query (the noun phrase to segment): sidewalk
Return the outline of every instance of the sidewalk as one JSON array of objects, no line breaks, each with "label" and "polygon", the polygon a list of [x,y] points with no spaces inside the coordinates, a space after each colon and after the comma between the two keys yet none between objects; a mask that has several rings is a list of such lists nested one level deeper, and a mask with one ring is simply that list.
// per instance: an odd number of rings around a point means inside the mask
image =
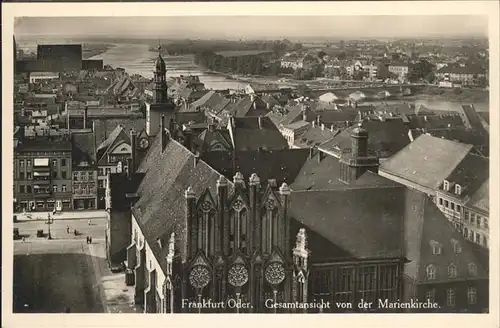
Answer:
[{"label": "sidewalk", "polygon": [[70,220],[87,219],[91,219],[106,218],[107,214],[104,210],[94,210],[90,211],[72,211],[57,213],[55,215],[51,212],[36,212],[13,214],[17,216],[17,221],[43,221],[47,220],[49,213],[51,218],[55,220]]},{"label": "sidewalk", "polygon": [[105,258],[105,249],[104,242],[94,243],[89,246],[89,252],[91,256],[98,285],[98,287],[106,313],[142,313],[142,310],[134,304],[134,286],[125,286],[125,273],[112,273]]}]

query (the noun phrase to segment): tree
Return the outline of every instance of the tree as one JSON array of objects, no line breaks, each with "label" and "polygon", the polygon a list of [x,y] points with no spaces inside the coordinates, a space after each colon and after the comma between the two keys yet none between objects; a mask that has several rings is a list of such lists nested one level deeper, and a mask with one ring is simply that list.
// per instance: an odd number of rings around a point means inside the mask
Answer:
[{"label": "tree", "polygon": [[414,82],[425,79],[426,77],[430,76],[429,74],[433,72],[435,66],[426,60],[422,60],[410,66],[408,75],[408,79],[410,82]]},{"label": "tree", "polygon": [[363,80],[366,76],[366,72],[362,70],[357,70],[354,74],[353,76],[354,80]]}]

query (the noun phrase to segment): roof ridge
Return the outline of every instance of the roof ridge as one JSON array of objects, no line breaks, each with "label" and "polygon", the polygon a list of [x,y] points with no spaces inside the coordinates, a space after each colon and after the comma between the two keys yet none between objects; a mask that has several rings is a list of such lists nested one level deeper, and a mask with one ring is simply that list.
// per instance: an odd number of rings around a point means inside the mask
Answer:
[{"label": "roof ridge", "polygon": [[291,189],[292,193],[301,193],[322,192],[343,191],[353,190],[366,189],[372,189],[377,188],[375,189],[388,188],[405,188],[407,187],[401,184],[399,185],[359,185],[361,186],[355,185],[345,185],[350,187],[348,188],[334,187],[330,189],[323,189],[301,190],[295,190]]}]

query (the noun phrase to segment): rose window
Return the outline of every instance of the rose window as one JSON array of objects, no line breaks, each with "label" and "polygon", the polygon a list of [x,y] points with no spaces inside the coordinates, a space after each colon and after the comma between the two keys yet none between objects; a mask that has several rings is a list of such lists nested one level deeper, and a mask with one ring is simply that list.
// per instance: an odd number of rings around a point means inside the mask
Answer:
[{"label": "rose window", "polygon": [[203,202],[201,206],[201,210],[204,212],[209,212],[211,210],[211,206],[209,202],[208,201],[204,201],[206,202]]},{"label": "rose window", "polygon": [[229,282],[232,286],[236,287],[240,287],[244,285],[248,280],[248,272],[246,268],[242,265],[237,265],[231,266],[231,268],[228,275]]},{"label": "rose window", "polygon": [[270,210],[274,209],[275,205],[275,204],[274,200],[270,199],[266,202],[266,207],[269,211]]},{"label": "rose window", "polygon": [[195,266],[191,271],[189,277],[189,281],[192,286],[196,288],[202,288],[206,286],[207,286],[210,281],[210,275],[209,271],[206,267],[202,266]]},{"label": "rose window", "polygon": [[268,265],[265,271],[265,277],[268,282],[273,285],[277,285],[281,283],[285,278],[285,272],[283,266],[279,263],[270,263],[272,264]]},{"label": "rose window", "polygon": [[244,205],[242,201],[240,200],[236,200],[233,204],[234,211],[235,210],[239,212],[242,209]]}]

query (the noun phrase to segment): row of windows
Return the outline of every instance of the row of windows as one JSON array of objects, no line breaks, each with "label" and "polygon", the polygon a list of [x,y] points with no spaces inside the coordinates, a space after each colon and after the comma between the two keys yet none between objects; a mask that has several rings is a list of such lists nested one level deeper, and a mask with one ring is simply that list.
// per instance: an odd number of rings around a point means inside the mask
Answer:
[{"label": "row of windows", "polygon": [[[437,270],[435,266],[431,264],[427,266],[426,271],[427,279],[430,280],[435,280],[437,277]],[[451,263],[448,267],[448,278],[456,278],[458,275],[458,269],[456,265]],[[473,263],[469,263],[468,266],[468,274],[473,277],[477,276],[477,266]]]},{"label": "row of windows", "polygon": [[483,217],[479,215],[469,211],[465,211],[465,221],[471,224],[476,224],[479,229],[481,226],[486,229],[488,229],[489,225],[488,224],[488,219],[487,217]]},{"label": "row of windows", "polygon": [[439,205],[446,207],[444,208],[449,208],[454,211],[459,212],[461,211],[461,207],[459,204],[455,204],[455,203],[445,199],[441,198],[438,199]]},{"label": "row of windows", "polygon": [[[24,171],[20,171],[18,177],[19,180],[31,180],[33,177],[33,173],[29,171],[25,172]],[[61,179],[68,179],[68,175],[66,171],[61,171],[61,176],[60,174]],[[58,173],[57,171],[53,171],[52,174],[52,178],[57,179],[58,177]]]},{"label": "row of windows", "polygon": [[[62,168],[67,166],[67,160],[65,159],[60,159]],[[53,159],[52,162],[53,167],[56,168],[58,165],[58,159]],[[19,166],[20,168],[24,168],[25,162],[24,160],[19,160]],[[32,166],[32,161],[30,160],[26,160],[26,167],[29,168]]]},{"label": "row of windows", "polygon": [[463,232],[464,236],[471,241],[476,243],[477,244],[484,245],[486,248],[488,245],[488,237],[472,230],[470,230],[465,227],[464,226]]},{"label": "row of windows", "polygon": [[[31,185],[20,185],[19,188],[19,193],[32,193],[33,189]],[[59,189],[57,185],[53,185],[52,187],[52,191],[55,192],[59,192],[59,190],[62,192],[67,192],[67,186],[63,184],[60,189]]]},{"label": "row of windows", "polygon": [[77,172],[79,173],[74,172],[73,175],[73,180],[76,181],[94,181],[94,176],[93,172]]},{"label": "row of windows", "polygon": [[[456,305],[456,292],[454,288],[450,288],[446,290],[446,305],[451,307]],[[468,303],[472,305],[477,303],[477,289],[474,287],[469,287],[467,291],[467,297]],[[431,289],[426,292],[426,299],[427,299],[431,302],[435,302],[436,291],[435,289]]]},{"label": "row of windows", "polygon": [[377,266],[377,265],[362,266],[356,269],[354,266],[341,267],[334,269],[312,271],[312,282],[313,294],[319,296],[334,296],[335,301],[353,302],[355,297],[367,301],[373,301],[378,297],[382,299],[396,299],[398,288],[397,265],[393,264],[386,264]]}]

